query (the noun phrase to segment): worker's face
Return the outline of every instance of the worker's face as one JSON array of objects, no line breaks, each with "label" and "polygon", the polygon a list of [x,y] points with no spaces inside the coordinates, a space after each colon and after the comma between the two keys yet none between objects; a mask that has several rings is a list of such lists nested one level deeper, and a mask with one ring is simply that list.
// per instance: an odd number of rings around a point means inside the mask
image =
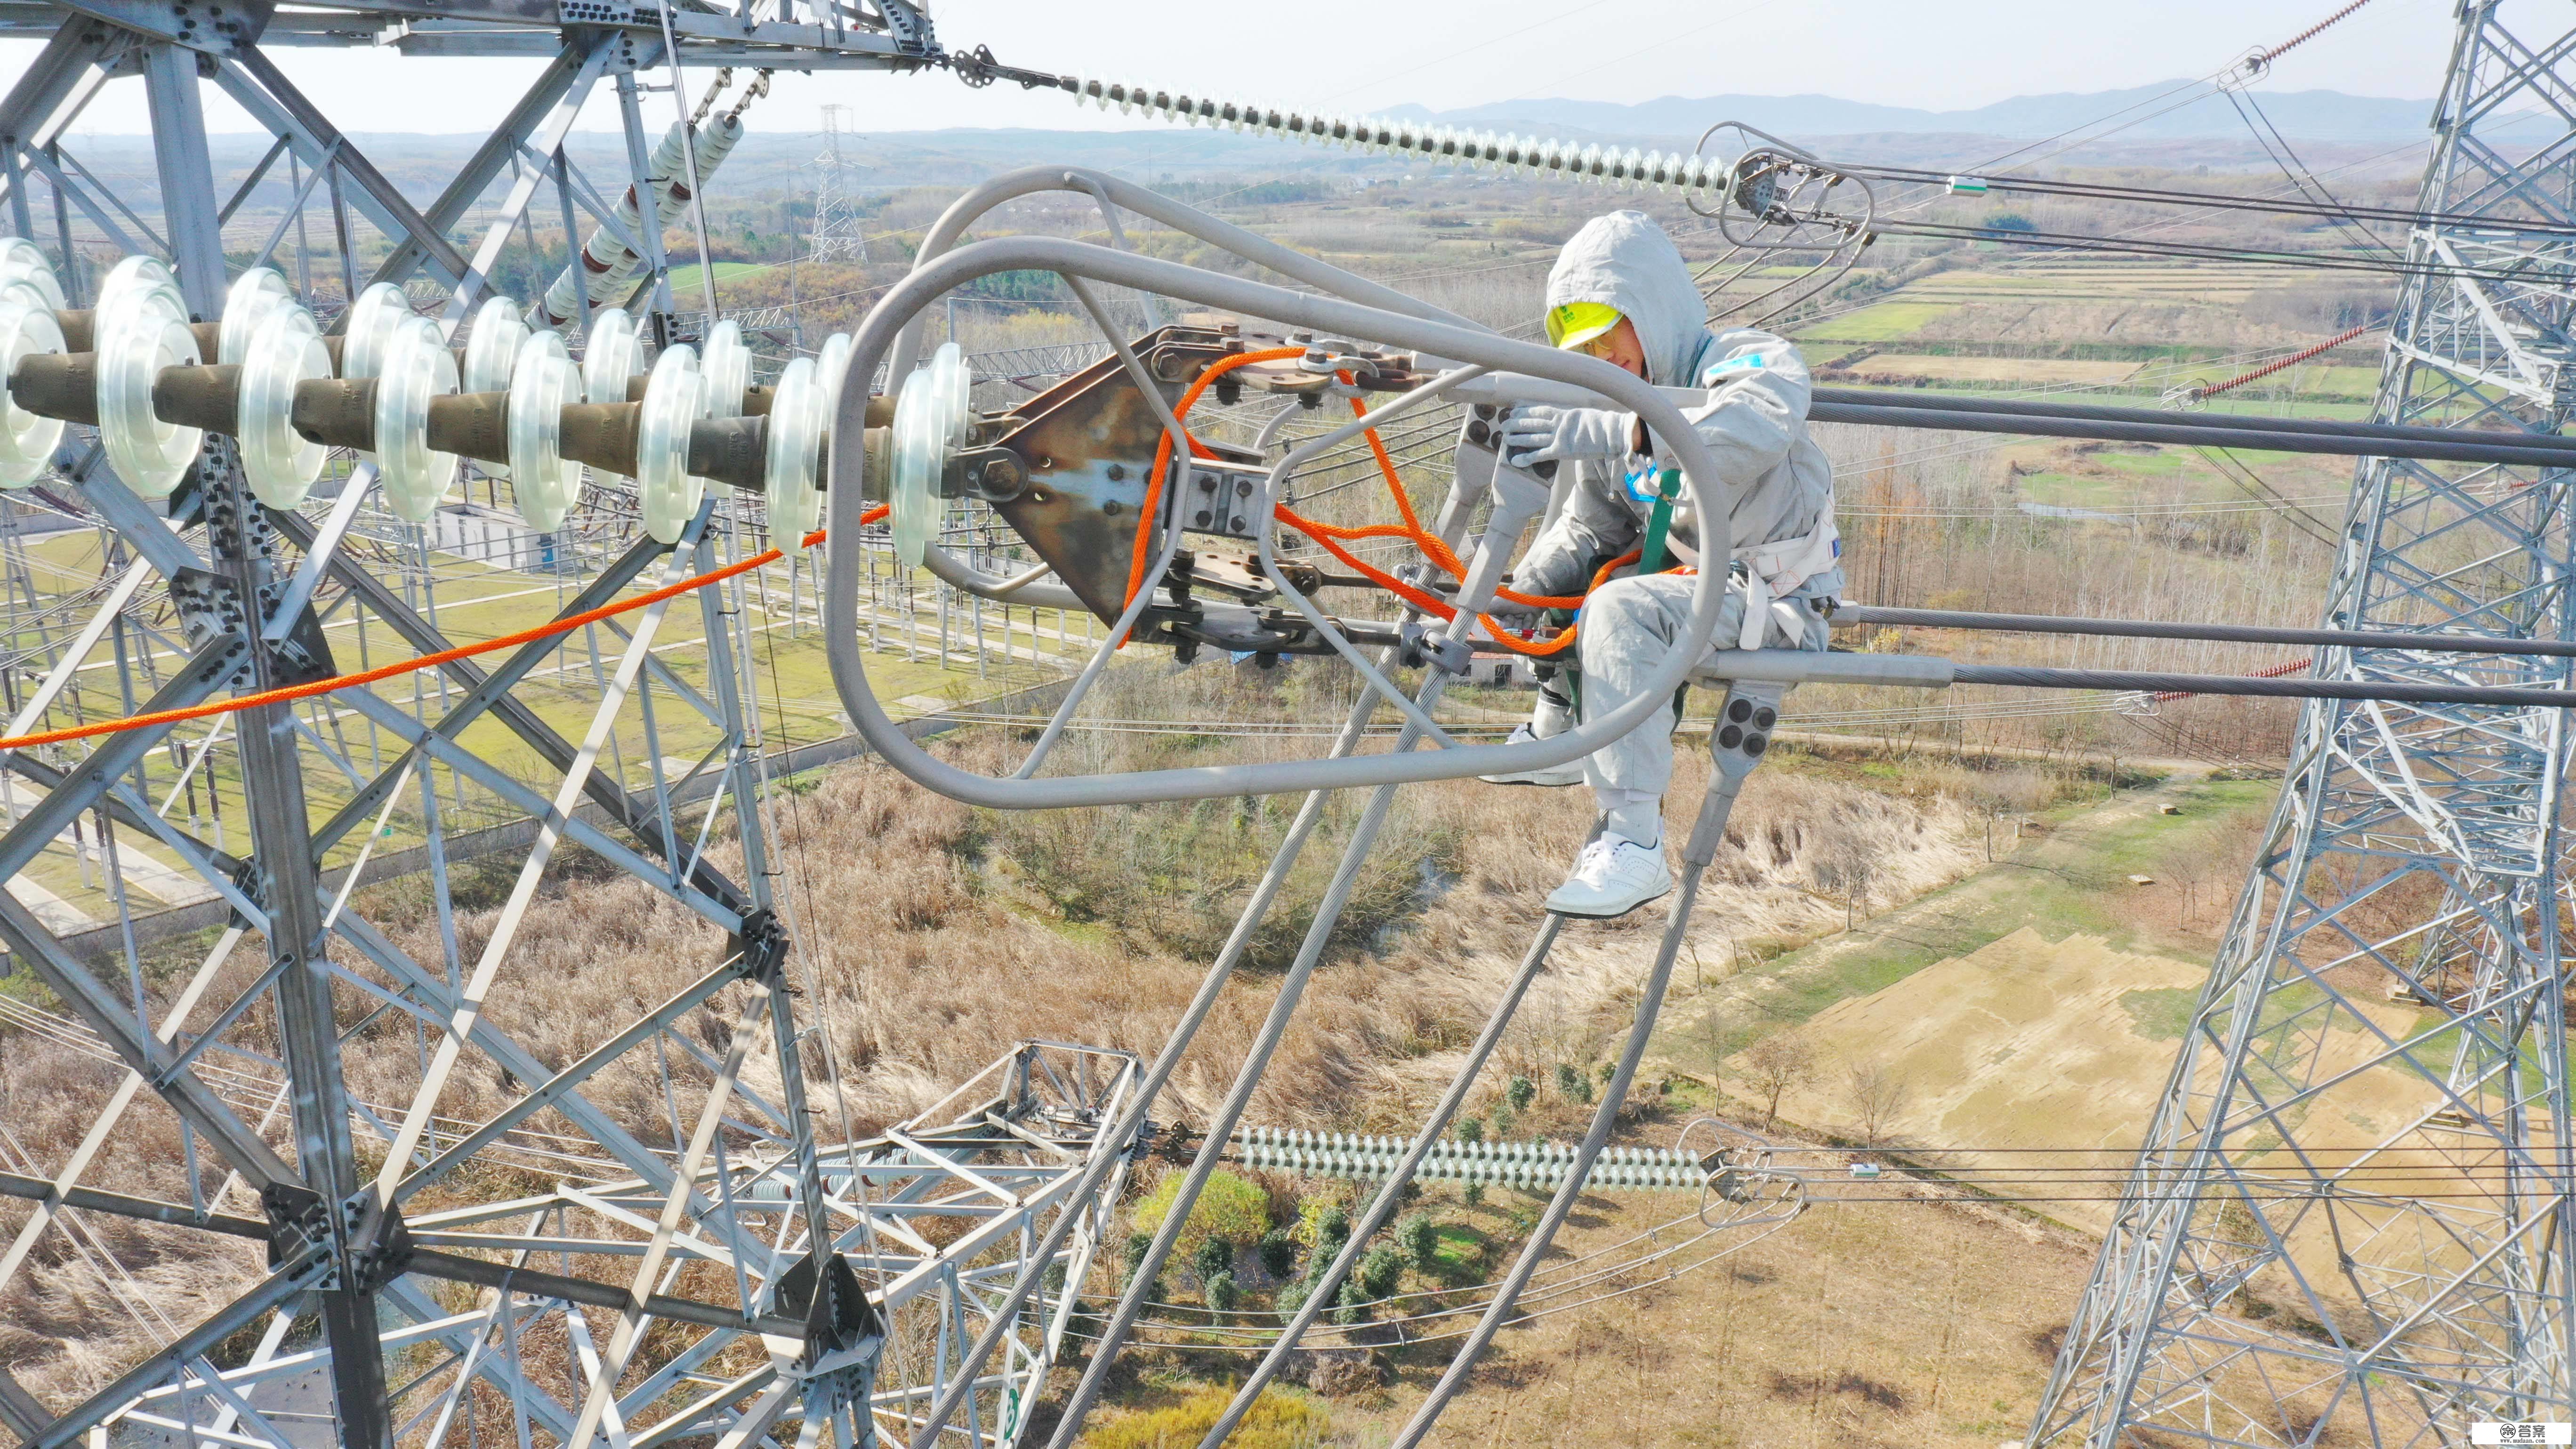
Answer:
[{"label": "worker's face", "polygon": [[1615,327],[1581,346],[1580,350],[1592,357],[1609,362],[1642,379],[1646,376],[1646,361],[1642,344],[1630,319],[1622,317]]}]

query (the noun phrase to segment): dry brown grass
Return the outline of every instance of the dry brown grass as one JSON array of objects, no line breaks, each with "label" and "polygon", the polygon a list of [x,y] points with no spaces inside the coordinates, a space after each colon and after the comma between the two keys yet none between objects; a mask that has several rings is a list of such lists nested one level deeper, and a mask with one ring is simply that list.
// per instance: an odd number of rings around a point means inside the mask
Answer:
[{"label": "dry brown grass", "polygon": [[[1427,1444],[1575,1449],[1600,1445],[1743,1446],[1842,1444],[1988,1449],[2025,1429],[2094,1249],[2082,1236],[2019,1214],[1925,1195],[1886,1202],[1820,1204],[1777,1233],[1662,1282],[1643,1271],[1617,1284],[1637,1290],[1551,1315],[1501,1334]],[[1333,1395],[1329,1404],[1335,1443],[1377,1444],[1411,1413],[1455,1346],[1453,1340],[1371,1352],[1355,1389]],[[1549,1261],[1604,1249],[1688,1210],[1688,1200],[1665,1194],[1596,1194],[1581,1199]],[[1540,1204],[1535,1196],[1496,1190],[1472,1207],[1450,1186],[1428,1188],[1416,1209],[1508,1251]],[[1232,1387],[1245,1364],[1235,1354],[1160,1353],[1135,1396],[1149,1403],[1188,1398],[1210,1384]],[[1669,1143],[1677,1115],[1616,1139]],[[1530,1122],[1571,1117],[1542,1107]],[[1715,1242],[1672,1260],[1696,1262]]]},{"label": "dry brown grass", "polygon": [[[826,1024],[841,1073],[817,1103],[861,1134],[917,1110],[1026,1037],[1070,1038],[1149,1056],[1159,1048],[1251,883],[1249,871],[1287,827],[1290,801],[996,818],[928,794],[879,766],[835,770],[773,810],[786,907],[813,985],[800,1009]],[[1473,1031],[1591,818],[1583,791],[1499,790],[1470,783],[1413,788],[1390,831],[1370,929],[1338,937],[1251,1107],[1254,1120],[1308,1125],[1401,1123]],[[500,973],[487,1017],[551,1066],[567,1064],[713,966],[723,951],[722,933],[649,887],[568,851],[558,858]],[[1855,832],[1944,868],[1956,818],[1851,786],[1767,771],[1747,790],[1736,832],[1751,847],[1712,882],[1716,920],[1832,914],[1811,896],[1817,860]],[[0,1359],[48,1401],[65,1401],[99,1383],[164,1331],[116,1307],[95,1263],[55,1230],[0,1299]],[[1496,1077],[1592,1059],[1619,1018],[1652,937],[1643,919],[1572,932],[1552,977],[1502,1054]],[[0,1113],[15,1141],[12,1171],[55,1171],[116,1079],[111,1069],[69,1049],[13,1032],[0,1053]],[[83,1214],[146,1296],[184,1327],[258,1270],[250,1245]],[[1292,934],[1276,928],[1177,1072],[1163,1118],[1196,1121],[1223,1091],[1268,1006]],[[1116,858],[1116,851],[1160,851],[1169,897],[1144,917],[1072,922],[1033,881],[1072,857]],[[184,1200],[176,1122],[146,1093],[85,1182]],[[419,1058],[410,1026],[388,1017],[360,1031],[346,1054],[352,1092],[382,1110],[399,1110],[417,1086]],[[674,1139],[653,1053],[639,1052],[594,1077],[586,1095],[647,1144]],[[396,882],[361,899],[399,944],[441,973],[441,931],[417,882]],[[468,967],[490,937],[512,870],[499,863],[458,875],[455,937]],[[439,1103],[447,1119],[487,1116],[525,1088],[470,1053]],[[458,1182],[422,1205],[531,1188],[568,1166],[524,1158]],[[1301,922],[1349,826],[1339,811],[1294,879],[1282,921]],[[744,997],[738,987],[687,1019],[683,1030],[720,1056]],[[1170,701],[1181,711],[1227,707],[1228,671],[1203,668]],[[255,939],[235,953],[197,1020],[249,983],[263,955]],[[668,1054],[684,1124],[706,1087],[706,1072],[678,1050]],[[1694,799],[1705,767],[1687,750],[1675,812]],[[756,1088],[777,1082],[764,1039],[745,1073]],[[262,1013],[234,1039],[254,1051],[274,1046]],[[343,1026],[355,1029],[373,1003],[343,991]],[[1168,852],[1174,831],[1210,843],[1204,852]],[[1270,745],[1199,741],[1200,756]],[[0,1233],[16,1229],[27,1209],[0,1205]],[[989,755],[990,739],[946,746],[953,755]],[[718,864],[739,880],[739,855],[720,846]],[[245,1215],[257,1209],[238,1190],[221,1206]],[[530,1126],[570,1134],[570,1122],[546,1115]]]}]

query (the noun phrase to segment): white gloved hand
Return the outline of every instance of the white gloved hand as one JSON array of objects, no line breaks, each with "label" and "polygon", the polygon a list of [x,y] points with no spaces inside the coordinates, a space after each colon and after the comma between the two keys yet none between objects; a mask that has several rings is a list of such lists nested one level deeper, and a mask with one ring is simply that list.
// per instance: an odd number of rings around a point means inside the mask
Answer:
[{"label": "white gloved hand", "polygon": [[1525,471],[1542,462],[1626,458],[1632,450],[1638,419],[1632,414],[1608,410],[1562,408],[1543,405],[1521,405],[1500,426],[1501,448],[1510,466]]}]

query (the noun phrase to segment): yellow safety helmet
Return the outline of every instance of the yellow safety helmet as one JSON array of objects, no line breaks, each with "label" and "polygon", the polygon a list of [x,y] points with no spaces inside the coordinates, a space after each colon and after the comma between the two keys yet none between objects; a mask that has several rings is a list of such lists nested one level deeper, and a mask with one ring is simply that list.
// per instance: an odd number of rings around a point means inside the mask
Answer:
[{"label": "yellow safety helmet", "polygon": [[1552,345],[1562,349],[1581,347],[1613,329],[1623,320],[1623,314],[1610,304],[1595,302],[1570,302],[1549,308],[1545,317],[1546,330]]}]

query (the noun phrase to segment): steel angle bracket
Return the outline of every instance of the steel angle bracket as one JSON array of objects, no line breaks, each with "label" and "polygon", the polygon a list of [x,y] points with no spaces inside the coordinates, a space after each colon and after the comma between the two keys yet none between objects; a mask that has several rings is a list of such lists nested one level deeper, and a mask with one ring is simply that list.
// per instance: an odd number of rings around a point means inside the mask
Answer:
[{"label": "steel angle bracket", "polygon": [[780,1276],[774,1292],[778,1313],[804,1321],[804,1346],[794,1365],[809,1377],[827,1376],[872,1364],[883,1343],[884,1321],[844,1256],[823,1245],[790,1265]]},{"label": "steel angle bracket", "polygon": [[1157,447],[1166,434],[1158,412],[1177,406],[1181,394],[1210,364],[1242,348],[1241,340],[1211,328],[1173,324],[1139,338],[1131,347],[1153,378],[1163,409],[1156,408],[1117,356],[1108,357],[1017,406],[990,445],[1017,458],[1021,483],[1007,495],[986,484],[988,501],[1097,617],[1113,622],[1126,605],[1138,516],[1144,506]]},{"label": "steel angle bracket", "polygon": [[785,982],[785,965],[793,943],[774,907],[760,906],[745,914],[739,927],[729,938],[727,953],[740,976],[764,987],[783,986]]},{"label": "steel angle bracket", "polygon": [[936,35],[933,21],[926,9],[907,0],[872,0],[872,4],[888,35],[903,55],[932,61],[942,58],[942,50]]},{"label": "steel angle bracket", "polygon": [[[239,582],[229,575],[190,564],[171,571],[167,590],[192,650],[201,651],[217,641],[256,642],[286,596],[288,585],[284,580],[262,583],[246,605]],[[240,539],[244,549],[273,557],[275,533],[262,510],[250,505],[235,516],[230,498],[241,466],[236,445],[229,438],[210,436],[188,477],[195,489],[196,509],[210,530]],[[292,687],[338,675],[318,614],[307,600],[284,637],[268,644],[271,684]]]},{"label": "steel angle bracket", "polygon": [[66,10],[108,23],[143,36],[208,54],[230,55],[256,45],[269,23],[271,6],[256,0],[135,0],[57,0]]},{"label": "steel angle bracket", "polygon": [[[233,580],[212,571],[185,567],[169,579],[168,592],[191,647],[201,649],[214,640],[248,636],[248,618]],[[296,686],[338,676],[338,672],[317,610],[308,602],[300,608],[286,636],[267,645],[271,655],[273,681],[280,686]],[[283,582],[259,590],[263,616],[277,606],[286,590]]]},{"label": "steel angle bracket", "polygon": [[273,1181],[263,1188],[259,1197],[267,1223],[267,1262],[273,1270],[315,1251],[335,1249],[329,1274],[315,1288],[374,1294],[409,1270],[416,1247],[399,1209],[384,1202],[372,1186],[363,1187],[340,1203],[336,1215],[320,1194],[299,1183]]}]

